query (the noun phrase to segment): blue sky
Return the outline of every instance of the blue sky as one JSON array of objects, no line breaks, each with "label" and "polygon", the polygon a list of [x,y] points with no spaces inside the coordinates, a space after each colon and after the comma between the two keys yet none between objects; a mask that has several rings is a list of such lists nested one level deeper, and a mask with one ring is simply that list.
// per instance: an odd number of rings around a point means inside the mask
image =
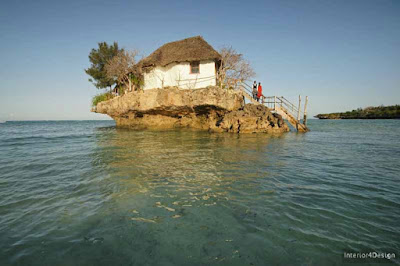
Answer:
[{"label": "blue sky", "polygon": [[83,70],[89,66],[88,53],[102,41],[110,42],[117,41],[119,45],[128,49],[138,49],[146,56],[164,43],[197,35],[203,36],[214,48],[218,49],[225,45],[231,45],[249,60],[257,73],[256,80],[261,81],[266,95],[282,95],[295,100],[298,94],[310,96],[309,111],[311,115],[326,112],[343,111],[367,106],[400,104],[400,1],[396,0],[276,1],[137,1],[41,1],[10,1],[0,1],[0,120],[105,119],[103,115],[89,113],[91,97],[99,92],[89,81]]}]

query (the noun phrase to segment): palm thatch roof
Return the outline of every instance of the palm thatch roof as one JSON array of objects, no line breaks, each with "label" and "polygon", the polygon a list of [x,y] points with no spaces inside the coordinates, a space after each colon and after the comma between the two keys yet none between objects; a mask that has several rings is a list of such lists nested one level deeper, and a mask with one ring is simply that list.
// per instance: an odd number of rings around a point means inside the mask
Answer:
[{"label": "palm thatch roof", "polygon": [[171,63],[178,62],[185,62],[207,60],[221,60],[221,55],[210,45],[200,36],[196,36],[189,38],[185,39],[164,44],[147,57],[143,59],[138,64],[143,67],[160,66],[165,66]]}]

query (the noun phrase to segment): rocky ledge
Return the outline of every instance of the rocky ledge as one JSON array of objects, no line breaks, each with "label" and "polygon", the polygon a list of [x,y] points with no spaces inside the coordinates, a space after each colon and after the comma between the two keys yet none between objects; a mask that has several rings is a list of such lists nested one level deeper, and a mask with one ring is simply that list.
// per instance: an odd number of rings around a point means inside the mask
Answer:
[{"label": "rocky ledge", "polygon": [[192,128],[218,132],[251,133],[259,132],[270,133],[277,133],[289,131],[288,127],[280,115],[271,113],[268,108],[262,105],[244,104],[243,94],[239,91],[223,90],[216,87],[208,87],[203,89],[189,90],[181,90],[177,88],[156,89],[133,92],[100,103],[92,110],[97,113],[107,114],[115,120],[117,127],[122,127],[138,129],[161,129],[184,128]]}]

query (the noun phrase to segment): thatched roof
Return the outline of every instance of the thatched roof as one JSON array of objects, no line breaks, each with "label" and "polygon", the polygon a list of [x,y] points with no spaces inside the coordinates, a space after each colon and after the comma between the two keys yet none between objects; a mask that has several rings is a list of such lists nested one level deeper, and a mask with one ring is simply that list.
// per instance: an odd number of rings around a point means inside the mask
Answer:
[{"label": "thatched roof", "polygon": [[155,66],[165,66],[171,63],[178,62],[185,62],[205,60],[220,60],[222,56],[200,36],[196,36],[189,38],[185,39],[164,44],[164,45],[159,48],[147,57],[141,60],[138,64],[144,67]]}]

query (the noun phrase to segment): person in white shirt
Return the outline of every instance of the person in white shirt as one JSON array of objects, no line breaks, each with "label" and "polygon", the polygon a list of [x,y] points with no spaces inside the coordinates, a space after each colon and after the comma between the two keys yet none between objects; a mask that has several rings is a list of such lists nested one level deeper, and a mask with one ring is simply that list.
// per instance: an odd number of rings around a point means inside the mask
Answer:
[{"label": "person in white shirt", "polygon": [[257,96],[258,90],[257,90],[258,88],[257,83],[255,80],[253,84],[252,93],[253,99],[257,100]]}]

